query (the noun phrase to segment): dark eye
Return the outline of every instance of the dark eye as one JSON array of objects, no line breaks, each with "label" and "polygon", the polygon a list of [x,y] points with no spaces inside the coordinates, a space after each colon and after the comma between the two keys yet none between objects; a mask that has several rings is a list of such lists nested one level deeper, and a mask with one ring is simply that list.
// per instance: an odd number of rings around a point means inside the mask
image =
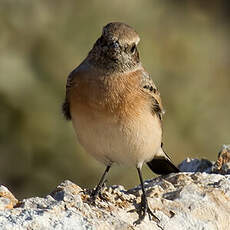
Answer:
[{"label": "dark eye", "polygon": [[119,42],[117,41],[115,42],[113,42],[112,45],[114,49],[118,49],[119,47]]},{"label": "dark eye", "polygon": [[136,50],[136,46],[137,45],[133,44],[130,50],[131,53],[134,54]]}]

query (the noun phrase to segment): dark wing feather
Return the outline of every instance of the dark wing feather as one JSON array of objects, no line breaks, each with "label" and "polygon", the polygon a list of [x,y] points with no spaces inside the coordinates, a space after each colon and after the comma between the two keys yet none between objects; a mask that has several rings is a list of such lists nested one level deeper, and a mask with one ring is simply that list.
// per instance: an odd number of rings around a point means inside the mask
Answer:
[{"label": "dark wing feather", "polygon": [[[162,116],[164,113],[163,107],[161,101],[160,94],[158,90],[148,73],[144,72],[143,73],[142,78],[142,82],[141,82],[143,90],[149,94],[152,100],[152,111],[153,113],[158,115],[159,119],[162,120]],[[174,173],[179,172],[179,169],[173,164],[168,156],[163,150],[162,148],[160,149],[161,153],[161,157],[160,155],[149,162],[147,162],[147,164],[152,171],[157,174],[165,175],[174,172]]]},{"label": "dark wing feather", "polygon": [[69,95],[69,91],[73,84],[73,81],[76,69],[74,69],[69,75],[67,79],[66,86],[66,93],[65,100],[62,106],[62,111],[66,120],[71,120],[70,106],[69,97],[68,99]]},{"label": "dark wing feather", "polygon": [[142,78],[141,85],[144,91],[148,93],[150,96],[152,100],[152,110],[154,114],[157,114],[160,119],[161,120],[162,120],[162,116],[164,113],[164,112],[160,97],[160,94],[157,88],[153,82],[151,78],[148,73],[144,72],[143,73]]},{"label": "dark wing feather", "polygon": [[62,105],[62,111],[64,115],[64,116],[66,119],[67,120],[71,120],[70,107],[70,105],[67,99],[65,99],[64,103]]}]

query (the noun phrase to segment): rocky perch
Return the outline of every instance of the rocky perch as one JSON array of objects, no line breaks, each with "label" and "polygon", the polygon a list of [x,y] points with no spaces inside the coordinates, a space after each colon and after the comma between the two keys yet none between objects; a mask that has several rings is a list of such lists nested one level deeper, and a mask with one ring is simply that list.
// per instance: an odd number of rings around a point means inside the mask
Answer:
[{"label": "rocky perch", "polygon": [[43,198],[37,197],[30,198],[19,201],[12,195],[6,187],[0,185],[0,230],[21,230],[25,229],[30,230],[57,229],[72,230],[106,230],[141,229],[190,230],[224,230],[229,229],[230,223],[230,175],[226,175],[230,172],[229,162],[230,158],[230,146],[224,146],[219,154],[218,159],[215,163],[207,160],[187,159],[178,166],[183,172],[176,174],[172,174],[145,181],[148,198],[149,206],[160,221],[157,223],[149,220],[148,215],[140,225],[133,225],[138,218],[136,210],[140,202],[141,190],[139,186],[132,189],[128,190],[121,186],[104,187],[100,196],[96,199],[96,204],[92,204],[88,191],[69,181],[65,181],[61,184],[50,194]]}]

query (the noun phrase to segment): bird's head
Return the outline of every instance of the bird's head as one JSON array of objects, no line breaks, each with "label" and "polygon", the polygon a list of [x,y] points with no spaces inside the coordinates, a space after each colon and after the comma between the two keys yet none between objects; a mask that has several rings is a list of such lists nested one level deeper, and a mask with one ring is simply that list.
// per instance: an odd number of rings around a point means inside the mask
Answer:
[{"label": "bird's head", "polygon": [[103,29],[102,34],[96,42],[92,50],[90,51],[89,56],[95,61],[97,65],[111,70],[112,71],[120,71],[124,72],[133,68],[139,64],[139,54],[137,48],[137,44],[139,43],[140,39],[138,35],[135,30],[131,27],[123,23],[117,22],[113,22],[106,25]]}]

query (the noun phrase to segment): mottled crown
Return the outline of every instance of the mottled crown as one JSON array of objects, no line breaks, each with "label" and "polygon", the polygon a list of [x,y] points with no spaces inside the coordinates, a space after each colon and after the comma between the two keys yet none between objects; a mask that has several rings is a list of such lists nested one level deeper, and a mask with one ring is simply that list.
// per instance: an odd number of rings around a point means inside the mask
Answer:
[{"label": "mottled crown", "polygon": [[134,29],[128,25],[124,23],[118,22],[113,22],[108,24],[103,28],[102,36],[107,40],[115,41],[119,41],[120,45],[125,44],[126,44],[130,45],[134,43],[137,45],[140,40],[139,36],[138,35]]}]

